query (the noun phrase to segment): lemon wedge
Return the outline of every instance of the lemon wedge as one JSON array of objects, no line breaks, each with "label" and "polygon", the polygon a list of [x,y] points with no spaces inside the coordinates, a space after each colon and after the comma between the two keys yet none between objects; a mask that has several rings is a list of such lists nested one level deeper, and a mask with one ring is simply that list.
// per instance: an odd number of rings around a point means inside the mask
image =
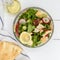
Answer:
[{"label": "lemon wedge", "polygon": [[18,12],[19,12],[20,8],[21,8],[20,5],[19,1],[17,0],[13,0],[12,4],[8,4],[7,7],[7,9],[9,13],[14,14]]},{"label": "lemon wedge", "polygon": [[20,43],[26,44],[30,46],[31,46],[33,42],[32,42],[31,38],[32,40],[31,34],[30,34],[27,32],[22,32],[20,36],[20,39],[18,39],[22,42]]}]

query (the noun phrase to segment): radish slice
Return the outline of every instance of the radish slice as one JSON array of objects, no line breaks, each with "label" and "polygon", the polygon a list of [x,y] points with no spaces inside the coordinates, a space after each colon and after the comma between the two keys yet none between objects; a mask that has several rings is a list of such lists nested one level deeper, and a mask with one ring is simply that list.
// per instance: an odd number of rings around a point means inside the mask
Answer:
[{"label": "radish slice", "polygon": [[43,23],[47,23],[46,24],[50,23],[51,20],[48,18],[44,18],[42,19]]},{"label": "radish slice", "polygon": [[19,23],[21,24],[25,24],[26,23],[25,19],[20,19]]}]

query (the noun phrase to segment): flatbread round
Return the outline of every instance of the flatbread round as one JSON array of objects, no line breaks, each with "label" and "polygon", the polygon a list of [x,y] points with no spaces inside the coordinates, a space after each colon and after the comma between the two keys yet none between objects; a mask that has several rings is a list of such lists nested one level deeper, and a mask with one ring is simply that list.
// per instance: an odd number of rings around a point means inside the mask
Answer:
[{"label": "flatbread round", "polygon": [[0,60],[14,60],[17,56],[18,55],[22,52],[22,48],[21,48],[17,45],[13,43],[5,41],[1,41],[0,44]]}]

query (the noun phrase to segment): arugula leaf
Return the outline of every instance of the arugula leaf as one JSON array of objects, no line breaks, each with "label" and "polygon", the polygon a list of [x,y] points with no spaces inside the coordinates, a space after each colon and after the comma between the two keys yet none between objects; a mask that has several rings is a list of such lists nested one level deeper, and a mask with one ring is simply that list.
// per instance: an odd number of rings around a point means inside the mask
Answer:
[{"label": "arugula leaf", "polygon": [[22,18],[28,20],[29,19],[33,20],[37,17],[35,16],[36,12],[38,11],[32,8],[28,9],[26,12],[22,13],[22,15],[18,18],[21,19]]}]

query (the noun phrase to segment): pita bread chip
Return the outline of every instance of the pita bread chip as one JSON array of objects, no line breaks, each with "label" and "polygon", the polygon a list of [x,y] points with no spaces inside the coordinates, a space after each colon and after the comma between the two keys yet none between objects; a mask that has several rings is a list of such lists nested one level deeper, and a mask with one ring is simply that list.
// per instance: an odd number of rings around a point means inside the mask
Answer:
[{"label": "pita bread chip", "polygon": [[13,43],[4,41],[5,42],[1,41],[0,44],[0,60],[13,60],[22,52],[22,48],[21,48],[17,45]]}]

